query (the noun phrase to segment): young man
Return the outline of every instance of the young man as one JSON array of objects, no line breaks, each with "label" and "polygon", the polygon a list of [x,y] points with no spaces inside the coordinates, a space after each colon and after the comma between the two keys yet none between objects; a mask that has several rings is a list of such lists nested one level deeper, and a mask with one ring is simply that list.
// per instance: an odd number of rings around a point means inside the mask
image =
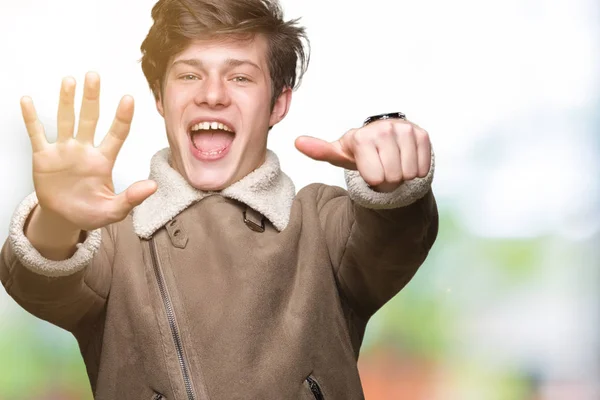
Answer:
[{"label": "young man", "polygon": [[0,279],[11,296],[30,313],[73,333],[79,344],[96,399],[363,399],[357,366],[360,346],[368,319],[407,283],[427,256],[437,234],[437,210],[431,190],[433,159],[427,132],[397,115],[349,131],[333,144],[311,137],[297,138],[296,147],[307,156],[345,168],[348,190],[319,184],[308,185],[296,194],[292,181],[280,170],[277,156],[267,149],[267,132],[287,114],[292,94],[309,60],[303,46],[304,32],[294,21],[284,22],[278,4],[268,0],[160,0],[152,10],[154,23],[142,46],[142,67],[165,122],[169,146],[153,156],[149,180],[135,183],[120,195],[114,193],[111,175],[115,159],[128,133],[133,113],[133,99],[123,97],[110,130],[98,148],[92,143],[99,109],[99,76],[90,72],[86,77],[79,125],[75,133],[73,98],[76,84],[70,78],[63,81],[60,98],[57,142],[48,144],[30,98],[22,98],[23,116],[32,142],[34,191],[16,209],[1,256]]}]

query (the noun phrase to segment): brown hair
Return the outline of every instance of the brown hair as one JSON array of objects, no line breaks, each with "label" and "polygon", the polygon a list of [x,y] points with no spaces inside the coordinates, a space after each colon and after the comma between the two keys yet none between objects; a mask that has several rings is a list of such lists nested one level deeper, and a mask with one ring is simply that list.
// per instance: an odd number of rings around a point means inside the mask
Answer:
[{"label": "brown hair", "polygon": [[[167,65],[171,58],[183,50],[194,40],[230,36],[242,39],[250,39],[259,33],[266,36],[268,44],[268,52],[267,57],[272,86],[271,108],[285,87],[296,89],[299,85],[302,77],[308,66],[310,55],[310,45],[304,28],[297,25],[298,19],[284,22],[282,9],[277,0],[159,0],[154,6],[151,14],[154,22],[141,46],[142,55],[141,62],[143,72],[154,95],[157,100],[162,87]],[[305,50],[303,41],[307,42]]]}]

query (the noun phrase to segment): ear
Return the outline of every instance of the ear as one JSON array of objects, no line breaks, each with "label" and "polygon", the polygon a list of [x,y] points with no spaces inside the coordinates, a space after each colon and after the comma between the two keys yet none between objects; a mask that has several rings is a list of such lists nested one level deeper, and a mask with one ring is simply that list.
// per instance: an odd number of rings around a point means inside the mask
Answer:
[{"label": "ear", "polygon": [[289,87],[285,87],[277,99],[273,107],[270,118],[269,126],[272,127],[281,121],[287,114],[289,110],[291,102],[292,96],[292,91]]},{"label": "ear", "polygon": [[164,110],[162,102],[161,90],[159,90],[156,96],[156,106],[157,110],[162,117],[164,118]]}]

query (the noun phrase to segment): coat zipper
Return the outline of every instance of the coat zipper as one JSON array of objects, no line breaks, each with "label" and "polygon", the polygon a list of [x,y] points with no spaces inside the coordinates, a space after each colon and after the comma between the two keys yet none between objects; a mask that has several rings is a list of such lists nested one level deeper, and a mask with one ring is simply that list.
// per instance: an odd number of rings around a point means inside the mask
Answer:
[{"label": "coat zipper", "polygon": [[176,350],[187,394],[188,400],[195,400],[196,398],[189,371],[184,355],[182,342],[176,322],[171,300],[167,292],[165,281],[159,266],[155,242],[153,236],[150,240],[151,255],[153,266],[159,289],[164,305]]},{"label": "coat zipper", "polygon": [[309,385],[309,387],[312,393],[316,400],[324,400],[324,397],[317,381],[310,376],[309,375],[306,379]]}]

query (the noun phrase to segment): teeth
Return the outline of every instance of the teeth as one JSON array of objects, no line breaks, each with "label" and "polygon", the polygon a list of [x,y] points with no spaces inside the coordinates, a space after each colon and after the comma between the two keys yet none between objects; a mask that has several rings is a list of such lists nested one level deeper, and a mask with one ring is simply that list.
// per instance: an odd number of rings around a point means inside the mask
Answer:
[{"label": "teeth", "polygon": [[192,126],[191,130],[194,131],[202,130],[217,129],[226,130],[224,131],[232,132],[232,129],[231,129],[227,126],[221,123],[215,122],[202,122]]},{"label": "teeth", "polygon": [[225,149],[221,149],[221,150],[212,151],[208,152],[202,152],[203,154],[211,156],[217,155],[222,153]]},{"label": "teeth", "polygon": [[[214,150],[207,152],[206,151],[200,152],[204,155],[209,156],[214,156],[223,153],[223,150],[224,152],[226,148],[222,149],[216,150]],[[195,144],[193,144],[196,149],[198,149]]]}]

